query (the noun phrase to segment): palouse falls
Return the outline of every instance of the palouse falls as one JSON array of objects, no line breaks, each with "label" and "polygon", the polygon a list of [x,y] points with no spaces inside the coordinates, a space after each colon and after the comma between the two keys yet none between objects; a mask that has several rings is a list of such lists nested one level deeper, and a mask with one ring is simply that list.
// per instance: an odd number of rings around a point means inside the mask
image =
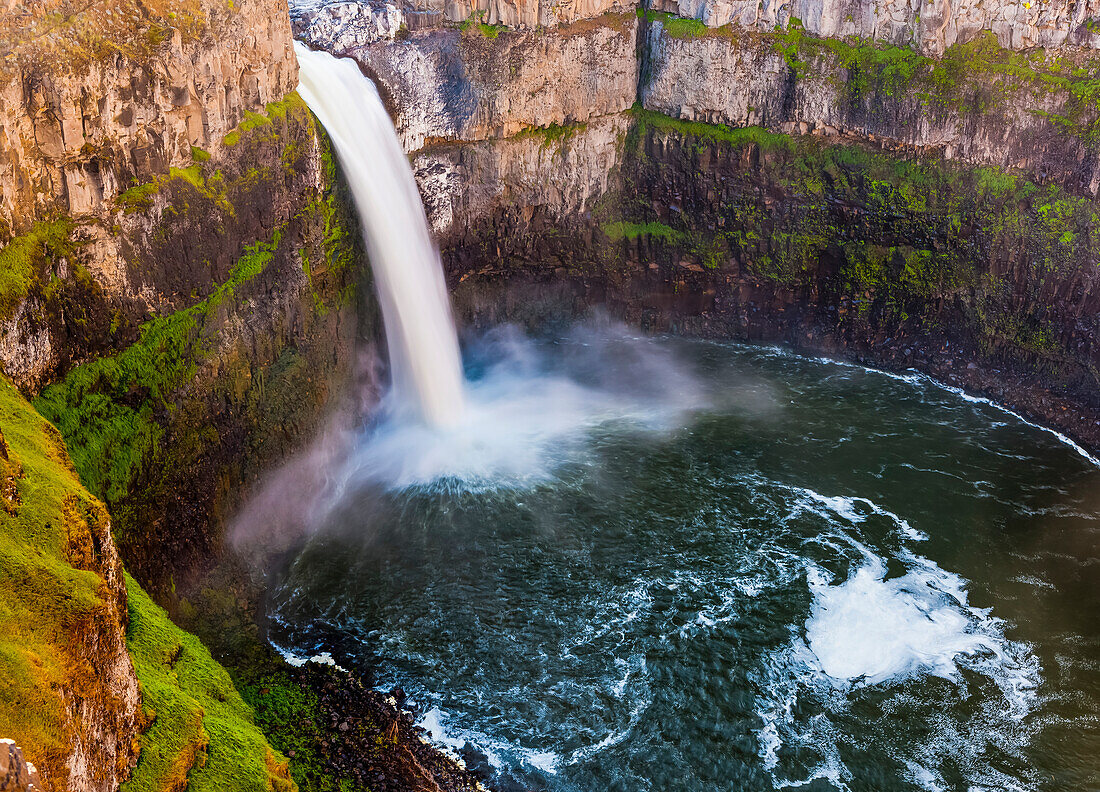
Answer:
[{"label": "palouse falls", "polygon": [[620,2],[331,0],[14,0],[0,11],[0,792],[774,792],[1086,792],[1100,789],[1100,9],[1091,2]]}]

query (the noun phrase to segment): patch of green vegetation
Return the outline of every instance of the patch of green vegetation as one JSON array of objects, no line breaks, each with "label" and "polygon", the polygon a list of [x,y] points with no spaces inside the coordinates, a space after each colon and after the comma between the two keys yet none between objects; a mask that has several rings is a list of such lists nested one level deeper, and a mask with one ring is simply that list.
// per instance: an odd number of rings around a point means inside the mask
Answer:
[{"label": "patch of green vegetation", "polygon": [[111,504],[126,495],[133,481],[157,454],[163,433],[161,416],[172,408],[170,395],[192,375],[207,349],[206,326],[221,304],[231,297],[236,289],[259,274],[272,259],[282,231],[277,231],[271,242],[253,244],[232,268],[229,279],[205,300],[185,310],[151,320],[142,327],[139,341],[117,355],[95,359],[72,370],[62,382],[49,386],[35,401],[36,408],[56,424],[69,443],[75,464],[86,486]]},{"label": "patch of green vegetation", "polygon": [[286,759],[274,752],[255,723],[252,710],[237,691],[227,672],[213,658],[198,638],[179,629],[133,580],[128,577],[129,625],[127,631],[127,644],[141,688],[143,706],[151,722],[140,738],[141,752],[131,779],[121,787],[124,792],[158,792],[162,790],[187,788],[191,792],[252,792],[256,790],[290,792],[296,788],[289,775]]},{"label": "patch of green vegetation", "polygon": [[1032,112],[1049,118],[1063,132],[1094,142],[1100,135],[1100,58],[1046,53],[1042,50],[1018,51],[1001,47],[993,33],[987,31],[968,42],[950,46],[941,58],[931,58],[906,47],[855,38],[820,38],[806,33],[797,19],[793,18],[787,28],[764,35],[775,51],[781,54],[798,79],[815,74],[831,75],[853,101],[860,101],[877,93],[890,97],[908,94],[932,109],[948,109],[961,114],[984,113],[1014,101],[1029,100],[1052,94],[1062,97],[1062,110],[1052,113],[1034,107]]},{"label": "patch of green vegetation", "polygon": [[327,773],[322,745],[324,737],[320,703],[315,692],[295,682],[285,668],[271,667],[263,674],[240,684],[241,694],[254,711],[257,724],[275,747],[284,755],[291,755],[290,772],[301,792],[343,792],[342,782]]},{"label": "patch of green vegetation", "polygon": [[51,263],[72,254],[77,246],[72,239],[74,223],[67,218],[55,221],[40,223],[27,233],[14,238],[0,250],[0,320],[10,317],[21,301],[27,297],[37,281],[43,277],[48,277]]},{"label": "patch of green vegetation", "polygon": [[670,13],[660,12],[639,8],[637,12],[638,17],[644,21],[660,23],[670,37],[678,39],[694,39],[701,38],[711,35],[718,35],[729,32],[729,27],[721,28],[710,28],[701,20],[691,18],[681,17]]},{"label": "patch of green vegetation", "polygon": [[643,235],[655,238],[670,244],[679,244],[687,241],[687,234],[659,222],[635,223],[623,221],[604,223],[600,228],[613,243],[624,239],[632,241]]},{"label": "patch of green vegetation", "polygon": [[508,29],[505,25],[483,23],[484,11],[476,11],[459,25],[459,29],[464,33],[478,33],[482,36],[488,39],[496,39],[504,31]]},{"label": "patch of green vegetation", "polygon": [[205,191],[206,187],[202,172],[202,166],[196,163],[186,168],[170,168],[170,178],[175,179],[180,179],[190,184],[196,189],[201,191]]},{"label": "patch of green vegetation", "polygon": [[[926,74],[933,61],[909,48],[896,46],[886,43],[854,42],[833,38],[819,40],[833,55],[837,64],[847,70],[846,89],[850,97],[858,99],[874,91],[880,91],[891,97],[903,94],[911,90],[915,81]],[[788,29],[787,37],[795,35],[795,31]],[[805,41],[800,31],[796,34]]]},{"label": "patch of green vegetation", "polygon": [[664,132],[669,132],[707,142],[719,142],[737,146],[752,144],[766,150],[780,149],[791,150],[793,144],[790,136],[771,132],[761,127],[731,127],[724,125],[685,120],[671,117],[661,113],[643,109],[638,103],[632,109],[637,131],[642,134],[649,128]]},{"label": "patch of green vegetation", "polygon": [[100,681],[86,660],[75,655],[88,621],[106,617],[108,591],[99,574],[75,568],[70,552],[78,561],[83,555],[82,548],[92,546],[89,523],[107,520],[104,510],[79,483],[57,431],[44,420],[5,377],[0,376],[0,542],[4,549],[0,556],[0,720],[7,736],[16,740],[35,763],[62,779],[63,763],[73,737],[62,696],[64,690],[89,694]]},{"label": "patch of green vegetation", "polygon": [[211,157],[210,153],[199,147],[192,145],[190,150],[193,161],[200,163],[209,161]]},{"label": "patch of green vegetation", "polygon": [[[1093,261],[1100,246],[1100,207],[1090,197],[1074,195],[1053,184],[1042,185],[1019,173],[934,158],[903,158],[881,150],[855,145],[837,145],[817,137],[776,135],[669,119],[637,109],[638,126],[628,150],[647,174],[644,179],[663,182],[663,168],[690,166],[693,155],[704,179],[712,175],[706,163],[721,160],[748,164],[715,189],[725,194],[721,208],[698,218],[688,209],[677,215],[677,234],[651,235],[655,241],[692,254],[705,266],[721,265],[727,254],[755,277],[792,287],[809,286],[808,277],[821,277],[820,261],[827,256],[836,274],[814,288],[833,289],[850,302],[844,320],[868,317],[872,309],[881,315],[907,320],[962,291],[985,291],[979,271],[1023,260],[1034,272],[1031,282],[1042,283],[1052,272]],[[1049,336],[1029,324],[1002,328],[994,317],[977,323],[976,332],[1031,352],[1051,349]],[[652,207],[646,203],[603,216],[605,231],[619,238],[640,235],[654,218]],[[649,147],[642,135],[672,137],[689,158],[672,165],[644,156]],[[760,195],[760,184],[768,185],[767,196]]]},{"label": "patch of green vegetation", "polygon": [[246,112],[244,120],[222,138],[223,145],[231,147],[238,145],[244,137],[255,138],[256,131],[269,127],[273,135],[277,130],[276,121],[283,123],[291,116],[311,122],[312,116],[304,102],[296,91],[291,91],[284,99],[277,102],[268,103],[265,107],[265,113],[261,114],[250,111]]},{"label": "patch of green vegetation", "polygon": [[151,207],[153,202],[153,197],[160,189],[158,182],[154,181],[129,188],[117,197],[116,202],[119,207],[124,213],[129,214],[145,211]]},{"label": "patch of green vegetation", "polygon": [[542,140],[542,148],[560,147],[575,135],[587,129],[587,123],[573,123],[562,125],[553,123],[544,127],[530,127],[516,134],[514,138],[521,139],[528,138]]}]

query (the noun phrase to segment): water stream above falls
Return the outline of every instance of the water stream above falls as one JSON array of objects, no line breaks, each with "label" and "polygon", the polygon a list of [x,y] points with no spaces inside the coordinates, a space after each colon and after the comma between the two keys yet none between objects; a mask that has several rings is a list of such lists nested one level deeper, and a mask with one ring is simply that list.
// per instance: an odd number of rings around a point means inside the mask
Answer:
[{"label": "water stream above falls", "polygon": [[1100,572],[1100,470],[1050,433],[915,376],[902,378],[769,350],[580,329],[565,338],[533,342],[498,333],[471,345],[466,360],[473,430],[426,431],[384,420],[366,427],[330,472],[325,497],[314,506],[311,537],[282,572],[275,590],[273,640],[301,656],[332,649],[345,662],[375,669],[380,686],[403,685],[438,740],[484,751],[502,784],[520,789],[703,792],[723,790],[1096,789],[1100,783]]}]

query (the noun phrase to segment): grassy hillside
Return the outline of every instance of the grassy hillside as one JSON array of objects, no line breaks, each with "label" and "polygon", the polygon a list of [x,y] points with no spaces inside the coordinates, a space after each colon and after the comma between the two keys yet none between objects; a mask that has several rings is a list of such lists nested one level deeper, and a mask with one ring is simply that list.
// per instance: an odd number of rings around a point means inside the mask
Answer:
[{"label": "grassy hillside", "polygon": [[158,792],[185,788],[190,792],[225,792],[261,790],[288,792],[297,788],[289,778],[286,759],[274,753],[253,721],[253,712],[237,692],[226,670],[215,661],[199,639],[174,625],[163,610],[128,575],[127,579],[130,624],[127,633],[127,644],[142,690],[144,707],[154,716],[141,741],[142,750],[132,779],[122,787],[125,792]]},{"label": "grassy hillside", "polygon": [[[91,526],[105,527],[106,509],[80,484],[58,431],[32,408],[10,382],[0,376],[0,736],[13,738],[49,777],[63,783],[66,761],[78,729],[59,692],[65,690],[105,708],[120,704],[104,686],[97,658],[88,656],[85,640],[91,624],[108,634],[121,629],[121,615],[112,609],[114,593],[95,568],[107,554],[98,544]],[[132,579],[127,578],[128,622],[125,639],[142,693],[140,755],[131,780],[124,787],[128,792],[211,791],[258,791],[289,792],[297,788],[289,778],[286,761],[271,749],[226,672],[195,637],[178,628]]]},{"label": "grassy hillside", "polygon": [[70,556],[89,534],[88,521],[106,519],[102,506],[80,485],[57,431],[34,411],[7,379],[0,376],[0,720],[2,736],[11,737],[23,747],[27,757],[52,778],[62,778],[74,727],[57,690],[62,687],[88,695],[98,683],[77,649],[78,631],[90,622],[101,620],[109,610],[110,592],[102,577],[94,571],[77,569]]}]

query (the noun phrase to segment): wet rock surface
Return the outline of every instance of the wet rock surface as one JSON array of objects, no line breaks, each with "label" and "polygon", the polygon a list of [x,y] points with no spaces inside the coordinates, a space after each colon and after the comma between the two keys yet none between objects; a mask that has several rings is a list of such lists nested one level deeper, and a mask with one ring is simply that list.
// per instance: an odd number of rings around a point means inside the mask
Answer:
[{"label": "wet rock surface", "polygon": [[[333,777],[363,787],[383,792],[469,792],[483,788],[487,775],[478,776],[427,742],[425,731],[415,725],[415,714],[398,708],[404,703],[400,691],[387,695],[367,687],[363,680],[347,672],[313,663],[288,672],[290,680],[315,692],[319,706],[314,740],[324,757],[324,771]],[[270,732],[269,737],[278,744],[279,732]],[[264,695],[261,689],[256,700],[262,708]],[[293,764],[296,754],[291,748],[287,753]],[[303,738],[299,730],[293,738],[297,742]]]},{"label": "wet rock surface", "polygon": [[[425,731],[415,725],[418,715],[400,688],[385,693],[376,689],[371,669],[358,668],[353,657],[333,649],[336,659],[329,653],[310,660],[298,657],[292,665],[276,652],[266,641],[263,584],[242,559],[229,556],[181,600],[181,621],[194,631],[229,670],[272,745],[289,759],[291,773],[301,789],[369,789],[375,792],[468,792],[498,788],[490,779],[490,767],[478,767],[476,755],[471,765],[429,743]],[[263,564],[280,562],[269,558]]]}]

